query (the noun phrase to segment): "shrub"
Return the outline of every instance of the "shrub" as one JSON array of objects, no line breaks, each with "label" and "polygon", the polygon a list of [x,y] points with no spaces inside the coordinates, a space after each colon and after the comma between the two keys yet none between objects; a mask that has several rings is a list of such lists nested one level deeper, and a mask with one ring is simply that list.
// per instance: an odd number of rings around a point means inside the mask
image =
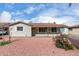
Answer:
[{"label": "shrub", "polygon": [[68,38],[67,35],[63,34],[65,35],[62,35],[63,38]]},{"label": "shrub", "polygon": [[65,45],[64,49],[67,50],[73,50],[74,48],[75,47],[71,44],[67,45]]},{"label": "shrub", "polygon": [[56,47],[59,48],[63,48],[63,45],[60,43],[56,43]]},{"label": "shrub", "polygon": [[64,35],[61,37],[56,37],[56,47],[58,48],[62,48],[66,50],[73,50],[74,48],[75,47],[71,44],[70,43],[70,42],[67,37],[68,36]]},{"label": "shrub", "polygon": [[59,48],[63,48],[63,45],[61,41],[60,40],[56,40],[56,47]]},{"label": "shrub", "polygon": [[65,45],[64,49],[67,51],[68,49],[69,51],[68,45]]},{"label": "shrub", "polygon": [[3,46],[9,44],[11,42],[5,41],[1,41],[0,44],[0,46]]}]

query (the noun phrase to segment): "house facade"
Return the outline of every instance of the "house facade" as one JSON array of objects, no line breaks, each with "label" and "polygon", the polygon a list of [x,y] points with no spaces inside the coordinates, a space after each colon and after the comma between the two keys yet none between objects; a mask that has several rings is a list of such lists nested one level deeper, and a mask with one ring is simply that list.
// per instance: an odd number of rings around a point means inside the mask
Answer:
[{"label": "house facade", "polygon": [[12,37],[26,37],[39,36],[56,36],[60,35],[60,33],[64,34],[68,34],[68,27],[62,24],[46,23],[27,23],[21,22],[17,22],[15,23],[10,24],[5,28],[9,28],[6,30],[8,31],[8,35],[10,35]]},{"label": "house facade", "polygon": [[68,30],[67,26],[63,25],[64,24],[60,24],[46,23],[31,23],[27,24],[23,22],[18,22],[14,23],[10,25],[9,26],[9,35],[12,37],[26,37],[39,36],[55,36],[60,35],[60,31],[62,34],[68,34],[68,32],[67,28]]},{"label": "house facade", "polygon": [[79,25],[77,25],[69,27],[69,34],[72,35],[79,35]]}]

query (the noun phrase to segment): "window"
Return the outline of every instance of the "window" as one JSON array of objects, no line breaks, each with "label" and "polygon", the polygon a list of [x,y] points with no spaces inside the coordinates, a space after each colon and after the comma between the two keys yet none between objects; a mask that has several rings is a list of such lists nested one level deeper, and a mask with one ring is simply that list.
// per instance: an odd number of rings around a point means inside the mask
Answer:
[{"label": "window", "polygon": [[52,28],[51,31],[53,32],[57,32],[57,28]]},{"label": "window", "polygon": [[47,28],[39,28],[39,32],[47,33],[45,32],[47,32]]},{"label": "window", "polygon": [[72,28],[69,28],[70,31],[72,31]]},{"label": "window", "polygon": [[17,31],[23,31],[23,27],[17,27]]}]

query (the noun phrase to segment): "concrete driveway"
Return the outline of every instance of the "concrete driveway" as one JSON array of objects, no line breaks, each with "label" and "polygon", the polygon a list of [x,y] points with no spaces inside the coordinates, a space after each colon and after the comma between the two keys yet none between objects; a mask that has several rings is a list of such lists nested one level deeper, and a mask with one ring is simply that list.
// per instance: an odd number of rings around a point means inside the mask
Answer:
[{"label": "concrete driveway", "polygon": [[[5,56],[63,56],[67,55],[66,56],[73,55],[76,56],[74,55],[78,56],[77,55],[79,56],[79,50],[76,49],[72,50],[66,51],[64,49],[60,49],[55,47],[55,43],[53,39],[51,38],[53,37],[32,37],[30,38],[11,38],[12,42],[12,43],[9,44],[4,46],[0,46],[0,55]],[[7,40],[9,39],[7,38],[6,38]]]}]

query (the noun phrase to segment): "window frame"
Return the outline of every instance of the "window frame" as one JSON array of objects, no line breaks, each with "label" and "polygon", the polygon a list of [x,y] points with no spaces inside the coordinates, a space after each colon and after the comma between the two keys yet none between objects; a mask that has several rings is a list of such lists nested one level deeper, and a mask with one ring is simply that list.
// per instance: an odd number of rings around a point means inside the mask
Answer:
[{"label": "window frame", "polygon": [[[56,28],[51,28],[51,33],[57,33],[57,28],[55,27]],[[52,29],[53,29],[53,30],[52,31]]]},{"label": "window frame", "polygon": [[69,31],[72,31],[74,29],[70,28],[69,27]]},{"label": "window frame", "polygon": [[17,26],[17,31],[23,31],[23,26]]},{"label": "window frame", "polygon": [[38,33],[47,33],[48,31],[47,27],[42,27],[38,28]]}]

